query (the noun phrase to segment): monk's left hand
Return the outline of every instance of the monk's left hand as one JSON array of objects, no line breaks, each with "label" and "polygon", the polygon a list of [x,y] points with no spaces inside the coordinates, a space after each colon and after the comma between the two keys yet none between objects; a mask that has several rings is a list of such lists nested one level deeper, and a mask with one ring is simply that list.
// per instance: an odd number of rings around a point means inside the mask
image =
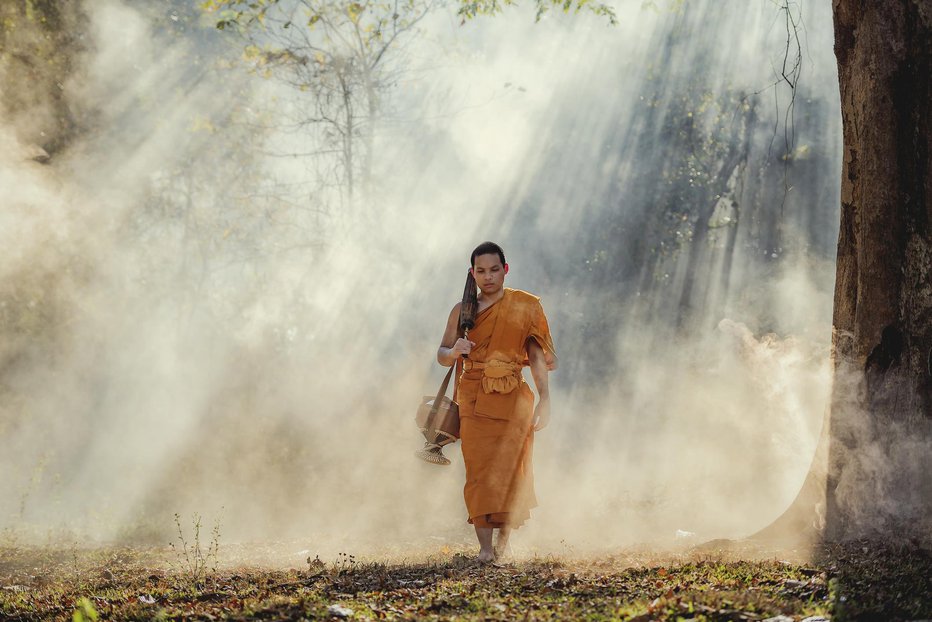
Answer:
[{"label": "monk's left hand", "polygon": [[549,397],[540,400],[535,408],[534,415],[534,430],[539,431],[546,427],[549,423],[550,419],[550,402]]}]

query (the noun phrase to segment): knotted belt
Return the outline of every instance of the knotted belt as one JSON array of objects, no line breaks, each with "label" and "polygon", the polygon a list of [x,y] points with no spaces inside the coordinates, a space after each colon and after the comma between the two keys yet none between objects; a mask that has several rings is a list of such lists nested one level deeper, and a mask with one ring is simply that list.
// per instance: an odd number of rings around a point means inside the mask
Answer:
[{"label": "knotted belt", "polygon": [[478,362],[467,359],[464,363],[464,371],[482,370],[481,387],[486,394],[495,392],[505,394],[510,393],[518,387],[522,380],[521,371],[522,365],[511,362],[495,360],[484,362]]}]

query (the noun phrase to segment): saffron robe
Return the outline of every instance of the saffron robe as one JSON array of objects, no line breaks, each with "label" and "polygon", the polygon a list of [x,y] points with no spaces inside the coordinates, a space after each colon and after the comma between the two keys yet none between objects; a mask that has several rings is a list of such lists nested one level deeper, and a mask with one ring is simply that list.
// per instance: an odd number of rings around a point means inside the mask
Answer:
[{"label": "saffron robe", "polygon": [[457,390],[460,419],[460,431],[466,474],[464,494],[470,522],[480,527],[519,527],[530,515],[530,509],[537,506],[533,483],[532,463],[534,396],[520,370],[529,363],[526,347],[530,338],[541,346],[548,364],[553,361],[554,347],[546,317],[538,298],[526,292],[505,288],[502,298],[478,314],[475,324],[468,337],[475,345],[464,363]]}]

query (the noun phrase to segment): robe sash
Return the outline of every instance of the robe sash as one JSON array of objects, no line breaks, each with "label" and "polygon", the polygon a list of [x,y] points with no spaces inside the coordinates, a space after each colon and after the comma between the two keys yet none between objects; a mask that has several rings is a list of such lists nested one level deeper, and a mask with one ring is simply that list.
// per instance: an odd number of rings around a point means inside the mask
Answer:
[{"label": "robe sash", "polygon": [[522,365],[505,361],[493,360],[485,362],[475,362],[467,360],[464,367],[466,371],[478,370],[482,371],[481,386],[485,394],[496,393],[507,394],[512,392],[520,385],[522,378],[521,373]]}]

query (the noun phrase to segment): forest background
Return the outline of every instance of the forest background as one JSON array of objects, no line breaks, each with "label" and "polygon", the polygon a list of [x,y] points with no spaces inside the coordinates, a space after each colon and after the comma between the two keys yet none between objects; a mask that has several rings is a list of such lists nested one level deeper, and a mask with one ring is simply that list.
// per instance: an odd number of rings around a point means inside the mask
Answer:
[{"label": "forest background", "polygon": [[83,538],[124,542],[166,542],[174,531],[174,513],[221,521],[229,539],[311,538],[321,553],[469,536],[461,501],[462,466],[443,471],[414,461],[413,404],[440,381],[433,355],[449,308],[459,296],[471,248],[486,238],[502,243],[512,268],[507,284],[541,295],[554,331],[562,368],[553,377],[555,421],[537,438],[537,476],[542,504],[520,545],[535,550],[596,547],[651,539],[741,537],[767,525],[792,501],[809,469],[829,399],[832,286],[838,221],[841,125],[829,6],[788,2],[619,2],[615,27],[603,15],[547,13],[535,25],[531,8],[465,24],[454,6],[428,3],[387,4],[271,3],[262,19],[237,3],[105,1],[92,3],[5,3],[2,39],[0,339],[0,527],[9,541]]}]

